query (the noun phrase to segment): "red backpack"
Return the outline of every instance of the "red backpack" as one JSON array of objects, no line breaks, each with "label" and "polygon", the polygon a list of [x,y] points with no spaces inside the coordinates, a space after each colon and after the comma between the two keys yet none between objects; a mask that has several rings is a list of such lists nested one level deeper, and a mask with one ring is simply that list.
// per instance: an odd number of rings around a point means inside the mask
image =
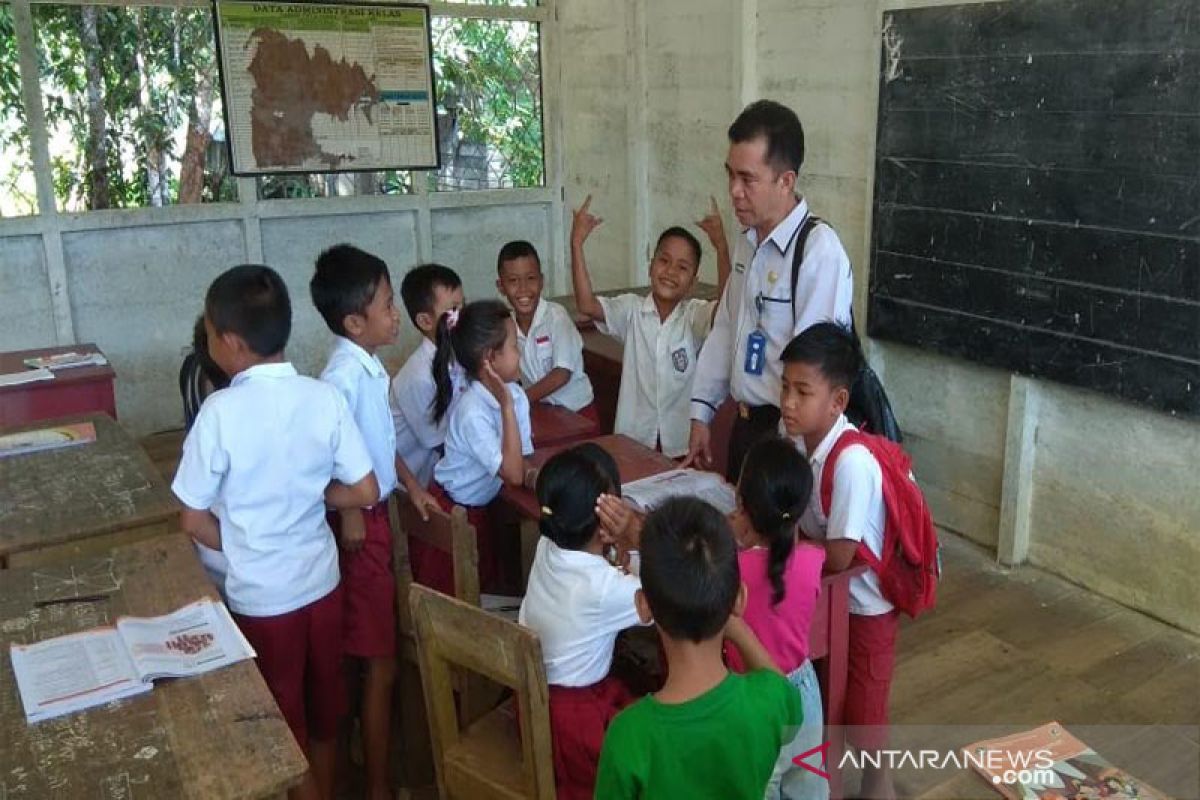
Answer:
[{"label": "red backpack", "polygon": [[840,454],[849,446],[859,444],[865,446],[879,464],[882,474],[882,491],[885,510],[884,539],[881,558],[877,558],[865,543],[859,543],[858,556],[878,575],[883,596],[896,608],[912,618],[934,606],[937,585],[941,572],[939,543],[931,515],[922,492],[911,476],[911,459],[900,446],[884,437],[848,428],[835,442],[826,460],[822,473],[820,501],[824,512],[827,516],[831,506],[835,465]]}]

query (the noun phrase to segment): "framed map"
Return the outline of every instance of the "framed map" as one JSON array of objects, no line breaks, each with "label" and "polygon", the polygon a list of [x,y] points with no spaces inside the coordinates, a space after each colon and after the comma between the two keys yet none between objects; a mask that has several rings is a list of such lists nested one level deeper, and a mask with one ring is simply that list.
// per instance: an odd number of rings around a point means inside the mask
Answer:
[{"label": "framed map", "polygon": [[294,172],[370,171],[400,169],[437,169],[439,162],[428,6],[405,4],[247,2],[243,0],[213,0],[226,130],[233,174],[242,176]]}]

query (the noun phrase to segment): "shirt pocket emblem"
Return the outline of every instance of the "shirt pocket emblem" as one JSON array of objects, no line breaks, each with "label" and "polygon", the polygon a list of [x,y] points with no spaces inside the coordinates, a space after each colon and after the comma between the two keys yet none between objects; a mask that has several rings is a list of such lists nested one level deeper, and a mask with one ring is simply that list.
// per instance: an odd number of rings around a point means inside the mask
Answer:
[{"label": "shirt pocket emblem", "polygon": [[682,347],[672,352],[671,356],[674,369],[680,373],[684,373],[688,369],[689,363],[689,356],[686,348]]},{"label": "shirt pocket emblem", "polygon": [[535,341],[536,359],[543,370],[548,371],[551,369],[553,362],[553,347],[549,334],[536,337]]}]

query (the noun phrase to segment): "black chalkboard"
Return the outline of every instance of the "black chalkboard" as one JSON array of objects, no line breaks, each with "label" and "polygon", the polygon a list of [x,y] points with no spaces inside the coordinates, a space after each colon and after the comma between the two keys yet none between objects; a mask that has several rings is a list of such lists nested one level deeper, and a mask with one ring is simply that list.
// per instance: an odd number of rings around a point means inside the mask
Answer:
[{"label": "black chalkboard", "polygon": [[1012,0],[1003,2],[885,12],[883,19],[869,318],[870,335],[1113,394],[1171,412],[1200,413],[1200,0]]}]

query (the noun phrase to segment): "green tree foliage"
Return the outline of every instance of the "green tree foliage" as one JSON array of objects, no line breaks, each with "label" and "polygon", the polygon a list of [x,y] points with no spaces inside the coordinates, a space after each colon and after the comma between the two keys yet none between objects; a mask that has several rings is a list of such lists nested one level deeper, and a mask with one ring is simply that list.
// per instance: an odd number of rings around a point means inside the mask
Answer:
[{"label": "green tree foliage", "polygon": [[29,186],[21,186],[21,177],[29,175],[31,167],[28,128],[21,91],[18,54],[11,8],[0,3],[0,161],[0,200],[0,213],[30,214],[36,212],[36,197]]},{"label": "green tree foliage", "polygon": [[[210,147],[212,122],[220,116],[220,93],[210,10],[190,7],[35,5],[33,11],[44,109],[49,131],[53,182],[60,209],[73,210],[236,199],[221,148]],[[541,186],[544,182],[539,33],[535,22],[439,17],[433,21],[435,79],[443,123],[453,122],[456,135],[452,147],[467,146],[487,154],[488,175],[481,185],[496,187]],[[29,175],[29,136],[23,111],[13,19],[9,8],[0,0],[0,153],[9,169],[0,171],[0,186],[11,206],[21,207],[16,177]],[[351,175],[269,176],[259,180],[260,197],[307,197],[343,194],[400,193],[411,191],[411,175],[394,171]],[[33,195],[22,198],[31,213],[36,205]]]},{"label": "green tree foliage", "polygon": [[[231,187],[222,184],[222,175],[203,176],[210,137],[208,128],[216,100],[216,67],[210,14],[207,9],[183,8],[42,5],[34,8],[34,19],[47,124],[52,132],[51,157],[56,195],[64,208],[129,207],[230,198]],[[193,187],[181,196],[181,183]]]},{"label": "green tree foliage", "polygon": [[439,105],[455,118],[463,141],[483,144],[499,153],[503,161],[499,185],[522,187],[544,185],[544,168],[539,33],[537,24],[527,22],[438,17],[433,20],[434,62]]}]

